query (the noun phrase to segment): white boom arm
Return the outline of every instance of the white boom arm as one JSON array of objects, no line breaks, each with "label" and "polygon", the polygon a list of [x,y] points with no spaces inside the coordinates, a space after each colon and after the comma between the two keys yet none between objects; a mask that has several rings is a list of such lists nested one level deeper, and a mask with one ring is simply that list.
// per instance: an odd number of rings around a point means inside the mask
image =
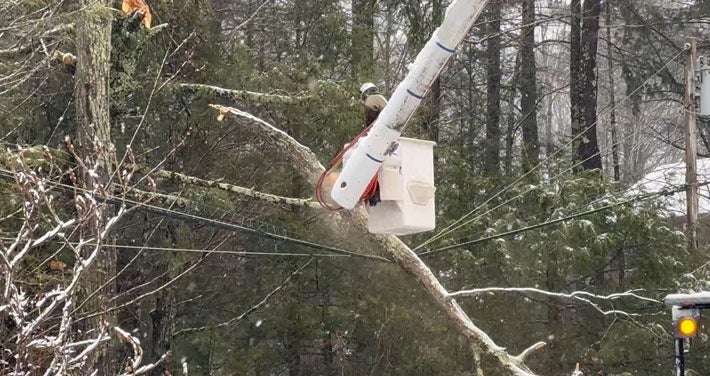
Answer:
[{"label": "white boom arm", "polygon": [[397,139],[444,66],[468,32],[486,4],[488,0],[455,0],[448,8],[441,26],[435,30],[431,38],[417,56],[406,77],[396,88],[389,102],[380,114],[366,137],[362,139],[344,167],[331,192],[332,199],[345,209],[353,209],[359,201],[361,196],[385,159],[395,150]]}]

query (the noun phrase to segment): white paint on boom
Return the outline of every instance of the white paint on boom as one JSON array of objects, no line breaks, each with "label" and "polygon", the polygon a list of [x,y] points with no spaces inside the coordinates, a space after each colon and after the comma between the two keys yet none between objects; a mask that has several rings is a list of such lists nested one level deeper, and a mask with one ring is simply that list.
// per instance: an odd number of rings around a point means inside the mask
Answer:
[{"label": "white paint on boom", "polygon": [[333,187],[331,194],[332,199],[345,209],[353,209],[358,203],[363,192],[384,161],[394,150],[399,136],[444,66],[468,32],[486,4],[488,0],[456,0],[447,8],[444,20],[440,27],[435,30],[431,38],[417,56],[406,77],[396,88],[388,104],[380,114],[367,136],[361,140]]}]

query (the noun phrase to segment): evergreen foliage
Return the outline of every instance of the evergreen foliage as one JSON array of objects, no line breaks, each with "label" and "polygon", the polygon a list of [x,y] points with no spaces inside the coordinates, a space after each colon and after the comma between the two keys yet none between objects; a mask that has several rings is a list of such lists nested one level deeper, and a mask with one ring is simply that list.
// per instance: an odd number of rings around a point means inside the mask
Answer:
[{"label": "evergreen foliage", "polygon": [[[515,354],[541,339],[548,347],[531,355],[527,363],[538,375],[568,374],[579,362],[586,374],[666,375],[672,367],[669,311],[657,301],[670,292],[708,289],[704,253],[688,254],[682,230],[664,215],[663,202],[652,200],[626,202],[625,188],[651,164],[673,155],[672,148],[635,129],[642,119],[657,117],[651,128],[666,131],[681,80],[678,31],[710,11],[702,1],[672,9],[658,2],[628,1],[614,3],[613,19],[621,25],[610,42],[629,102],[613,104],[630,115],[620,117],[624,149],[623,183],[609,181],[599,169],[575,174],[568,94],[559,94],[569,72],[567,47],[545,48],[564,39],[539,30],[538,22],[569,33],[559,20],[567,9],[556,1],[533,1],[537,12],[523,39],[519,4],[497,2],[500,26],[495,29],[500,58],[495,60],[479,41],[491,37],[477,24],[444,73],[406,135],[436,138],[437,232],[401,238],[414,247],[460,219],[463,225],[416,251],[427,252],[474,240],[478,242],[422,256],[446,289],[529,287],[561,294],[583,291],[599,296],[632,291],[648,301],[626,296],[614,300],[589,298],[599,309],[577,299],[554,297],[532,292],[490,292],[457,299],[479,327]],[[118,253],[114,289],[105,293],[107,307],[116,307],[115,323],[140,339],[147,361],[154,362],[169,350],[172,355],[154,371],[179,375],[185,363],[190,375],[479,375],[504,374],[485,361],[480,365],[470,347],[423,288],[395,264],[315,251],[302,245],[266,238],[257,232],[273,233],[370,255],[384,254],[352,229],[329,225],[332,214],[309,208],[273,204],[223,190],[192,185],[171,178],[155,179],[158,192],[189,200],[191,207],[147,203],[167,210],[135,209],[122,218],[111,233]],[[157,30],[146,30],[114,9],[97,7],[86,14],[112,20],[109,95],[111,136],[119,161],[229,183],[287,197],[312,198],[312,181],[295,169],[283,148],[243,120],[231,117],[219,121],[209,104],[232,106],[270,122],[312,150],[325,166],[365,125],[357,90],[362,80],[376,82],[388,95],[406,72],[406,66],[440,21],[444,5],[437,0],[423,2],[354,0],[352,5],[330,0],[289,1],[155,0],[149,2]],[[12,1],[0,7],[0,20],[9,26],[0,33],[0,131],[4,147],[0,162],[3,174],[33,173],[46,180],[61,216],[76,216],[72,187],[76,157],[65,151],[64,137],[77,134],[76,76],[50,57],[54,51],[76,53],[75,30],[48,31],[72,23],[79,5],[37,1]],[[30,297],[67,282],[77,259],[62,242],[51,242],[31,252],[13,280]],[[26,218],[17,182],[0,181],[0,210],[3,244],[12,240],[26,223],[47,231],[48,206]],[[18,330],[7,312],[0,308],[0,348],[13,351]],[[600,153],[606,153],[605,75],[598,74]],[[693,343],[692,367],[699,372],[710,369],[705,336]],[[524,231],[530,226],[614,204],[620,205],[562,222]],[[111,364],[116,373],[126,370],[130,350],[117,350]],[[489,116],[499,116],[494,134],[494,156],[485,132]],[[217,95],[205,85],[262,95]],[[31,359],[38,370],[48,366],[49,355],[39,352]],[[150,191],[147,175],[137,174],[135,188]],[[15,362],[1,354],[0,373],[12,370]],[[226,230],[220,222],[258,230],[253,233]],[[485,99],[491,91],[497,93],[498,115]],[[518,57],[522,40],[529,47],[523,61]],[[533,103],[521,99],[526,93],[537,93]],[[53,16],[37,16],[46,8],[53,9]],[[57,308],[52,324],[59,322],[62,312]],[[486,69],[486,62],[497,62],[498,69]],[[531,107],[538,119],[525,119]],[[49,261],[60,261],[63,268],[50,267]],[[601,46],[593,59],[604,60]],[[517,229],[521,232],[485,240]],[[487,72],[499,72],[492,81]],[[534,145],[535,156],[525,154]]]}]

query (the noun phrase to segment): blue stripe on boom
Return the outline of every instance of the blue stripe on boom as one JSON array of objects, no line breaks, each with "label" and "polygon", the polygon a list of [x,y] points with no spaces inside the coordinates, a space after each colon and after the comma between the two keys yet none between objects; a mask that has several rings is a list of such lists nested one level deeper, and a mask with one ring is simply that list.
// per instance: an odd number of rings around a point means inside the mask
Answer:
[{"label": "blue stripe on boom", "polygon": [[455,49],[452,49],[445,46],[439,42],[436,42],[437,46],[446,51],[450,53],[454,53],[455,51]]},{"label": "blue stripe on boom", "polygon": [[415,93],[408,89],[407,88],[407,93],[416,98],[421,100],[422,98],[423,100],[424,96],[419,96],[421,95],[415,94]]},{"label": "blue stripe on boom", "polygon": [[366,153],[366,156],[372,160],[378,163],[383,163],[383,160],[379,160],[376,158],[372,156],[368,153]]}]

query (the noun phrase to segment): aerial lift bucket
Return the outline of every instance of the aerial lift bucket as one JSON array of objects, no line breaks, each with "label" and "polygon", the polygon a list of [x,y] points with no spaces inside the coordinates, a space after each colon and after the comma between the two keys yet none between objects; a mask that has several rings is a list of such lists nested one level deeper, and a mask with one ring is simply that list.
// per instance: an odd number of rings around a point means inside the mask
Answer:
[{"label": "aerial lift bucket", "polygon": [[373,205],[366,204],[369,217],[368,224],[368,230],[373,233],[381,233],[399,235],[403,235],[429,231],[435,229],[435,195],[433,157],[434,142],[422,140],[400,137],[396,151],[384,161],[378,173],[379,191],[380,201]]}]

